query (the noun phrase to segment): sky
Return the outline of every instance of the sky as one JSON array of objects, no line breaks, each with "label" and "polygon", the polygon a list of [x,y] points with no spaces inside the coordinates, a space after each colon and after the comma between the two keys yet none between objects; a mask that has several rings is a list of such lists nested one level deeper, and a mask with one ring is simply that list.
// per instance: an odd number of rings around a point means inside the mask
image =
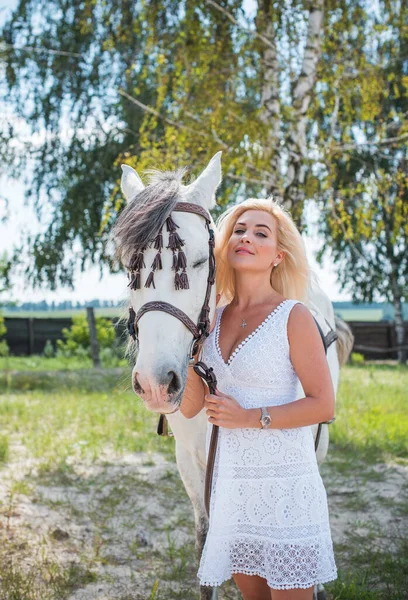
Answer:
[{"label": "sky", "polygon": [[[113,275],[108,273],[106,269],[101,279],[99,267],[95,266],[84,273],[77,273],[75,286],[74,290],[61,286],[55,292],[45,288],[39,289],[34,289],[21,277],[15,278],[12,292],[8,294],[9,298],[19,302],[30,301],[35,302],[43,300],[59,302],[66,300],[85,302],[95,298],[103,300],[123,300],[127,293],[127,281],[125,273]],[[28,233],[37,233],[43,230],[32,208],[26,204],[24,199],[25,187],[23,182],[24,173],[19,181],[7,179],[5,175],[0,173],[0,196],[7,199],[7,206],[0,200],[0,253],[7,251],[11,253],[14,246]],[[318,276],[322,289],[326,292],[332,301],[350,300],[350,294],[341,291],[336,275],[336,268],[329,255],[325,260],[322,266],[318,265],[314,257],[324,243],[323,239],[318,236],[316,223],[318,216],[315,207],[311,204],[307,211],[307,219],[309,230],[309,235],[304,237],[307,254],[311,267]],[[17,3],[16,0],[0,0],[0,27]],[[248,11],[252,11],[254,4],[253,0],[246,0],[245,5]]]}]

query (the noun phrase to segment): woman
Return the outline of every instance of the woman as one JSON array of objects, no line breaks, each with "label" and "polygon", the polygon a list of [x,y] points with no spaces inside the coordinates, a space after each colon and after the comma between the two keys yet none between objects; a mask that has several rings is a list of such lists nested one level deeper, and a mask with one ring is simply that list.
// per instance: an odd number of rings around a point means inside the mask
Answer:
[{"label": "woman", "polygon": [[289,215],[273,201],[250,199],[226,211],[220,218],[216,252],[217,264],[217,290],[228,303],[217,310],[213,330],[203,346],[201,359],[214,369],[218,382],[216,395],[207,394],[200,379],[191,368],[181,410],[185,416],[192,417],[205,407],[209,423],[220,427],[211,501],[209,530],[198,573],[202,585],[218,586],[232,575],[245,600],[312,600],[314,584],[333,580],[337,577],[328,518],[326,493],[318,470],[310,425],[331,419],[334,413],[334,393],[321,338],[310,312],[302,302],[306,299],[309,285],[309,270],[301,237]]}]

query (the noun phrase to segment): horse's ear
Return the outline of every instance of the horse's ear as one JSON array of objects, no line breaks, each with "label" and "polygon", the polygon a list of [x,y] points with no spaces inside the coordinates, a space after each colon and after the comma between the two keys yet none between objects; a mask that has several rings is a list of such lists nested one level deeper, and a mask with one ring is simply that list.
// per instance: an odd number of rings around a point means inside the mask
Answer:
[{"label": "horse's ear", "polygon": [[208,210],[212,209],[216,204],[215,193],[222,180],[221,161],[222,152],[220,151],[215,154],[199,177],[188,186],[188,191],[189,201],[199,204]]},{"label": "horse's ear", "polygon": [[121,189],[127,200],[129,202],[140,192],[146,188],[139,176],[133,168],[127,165],[123,164],[121,166],[122,170],[121,185]]}]

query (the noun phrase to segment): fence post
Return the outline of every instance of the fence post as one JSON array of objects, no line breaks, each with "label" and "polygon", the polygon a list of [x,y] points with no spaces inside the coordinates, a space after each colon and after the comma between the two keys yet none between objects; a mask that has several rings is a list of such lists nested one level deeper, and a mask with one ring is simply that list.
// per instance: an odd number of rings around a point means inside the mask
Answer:
[{"label": "fence post", "polygon": [[99,355],[99,346],[97,338],[96,325],[94,311],[93,307],[87,307],[87,317],[90,335],[91,349],[92,356],[93,362],[95,368],[99,368],[101,367]]},{"label": "fence post", "polygon": [[27,319],[28,325],[28,355],[30,355],[34,354],[34,320],[33,318],[29,318]]}]

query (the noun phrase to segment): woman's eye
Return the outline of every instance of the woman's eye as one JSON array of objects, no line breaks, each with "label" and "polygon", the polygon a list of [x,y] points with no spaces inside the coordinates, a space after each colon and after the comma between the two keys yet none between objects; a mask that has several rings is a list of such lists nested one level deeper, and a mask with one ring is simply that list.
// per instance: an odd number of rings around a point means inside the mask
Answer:
[{"label": "woman's eye", "polygon": [[[256,236],[257,235],[265,238],[268,236],[266,235],[265,234],[261,232],[257,232]],[[238,229],[234,231],[234,233],[238,233],[236,234],[246,231],[242,229]]]}]

